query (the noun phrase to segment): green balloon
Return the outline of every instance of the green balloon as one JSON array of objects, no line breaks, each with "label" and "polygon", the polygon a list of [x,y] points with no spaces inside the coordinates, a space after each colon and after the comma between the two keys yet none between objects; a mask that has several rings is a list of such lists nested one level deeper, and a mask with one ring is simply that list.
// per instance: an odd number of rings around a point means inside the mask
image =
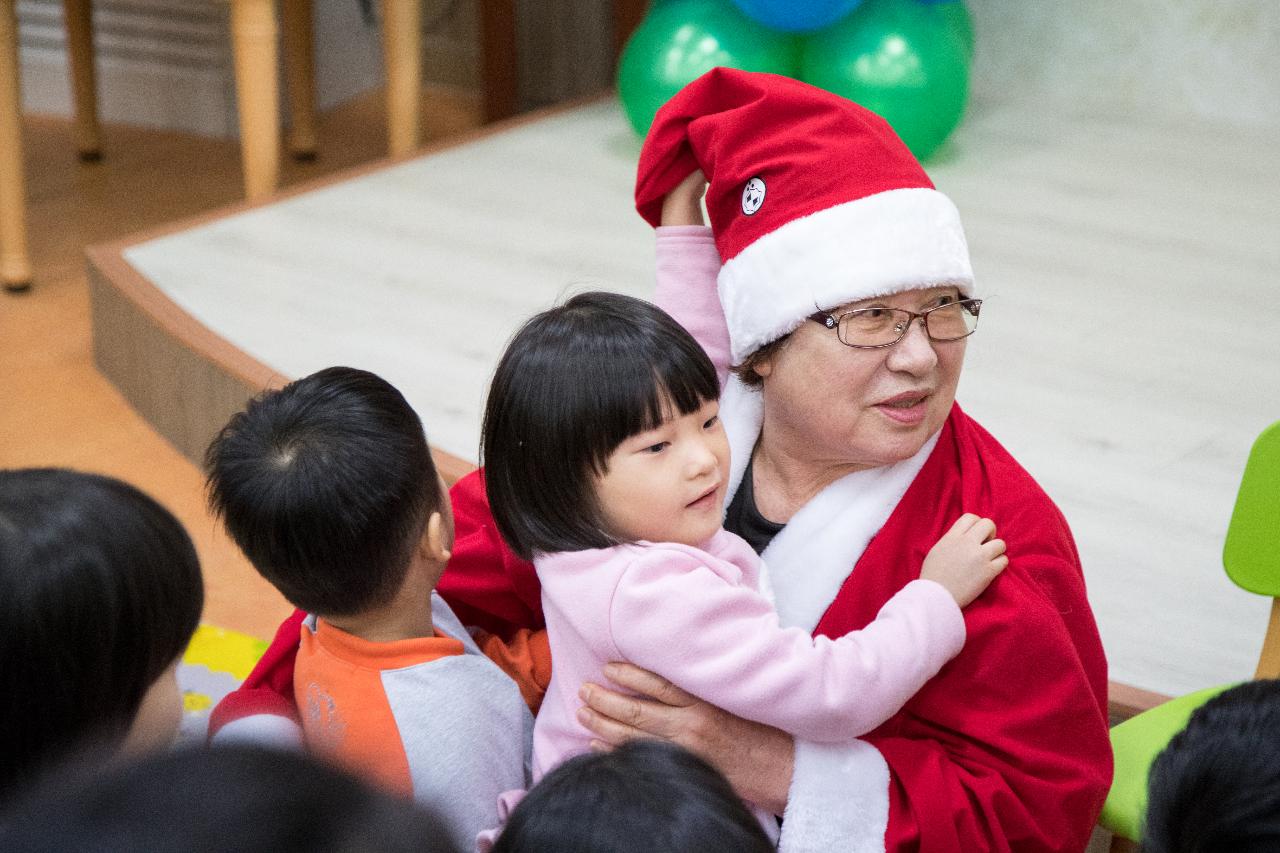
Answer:
[{"label": "green balloon", "polygon": [[951,0],[951,2],[945,2],[937,4],[937,9],[948,22],[964,47],[966,59],[972,61],[974,46],[974,29],[971,15],[968,10],[965,0]]},{"label": "green balloon", "polygon": [[843,21],[806,39],[802,49],[800,79],[855,101],[885,118],[918,159],[924,160],[935,152],[961,119],[967,97],[968,61],[963,42],[938,6],[910,0],[868,0]]},{"label": "green balloon", "polygon": [[669,0],[654,6],[628,42],[620,58],[617,82],[618,94],[629,122],[639,135],[645,135],[658,109],[683,87],[712,68],[720,66],[794,76],[798,66],[798,44],[795,37],[766,28],[743,15],[727,0]]}]

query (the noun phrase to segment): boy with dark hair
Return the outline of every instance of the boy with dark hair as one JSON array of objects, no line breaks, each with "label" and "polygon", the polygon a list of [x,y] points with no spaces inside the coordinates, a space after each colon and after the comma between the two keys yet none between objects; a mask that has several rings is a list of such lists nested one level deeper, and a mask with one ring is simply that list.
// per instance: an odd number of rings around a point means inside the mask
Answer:
[{"label": "boy with dark hair", "polygon": [[1280,850],[1280,680],[1259,680],[1237,685],[1216,696],[1194,712],[1186,728],[1174,737],[1153,763],[1149,778],[1149,796],[1142,850],[1146,853],[1261,853]]},{"label": "boy with dark hair", "polygon": [[[232,418],[210,445],[206,457],[210,505],[254,566],[296,606],[306,611],[292,687],[308,747],[438,810],[459,846],[470,847],[477,831],[495,824],[498,794],[526,786],[532,720],[518,685],[489,660],[434,589],[451,554],[454,532],[448,494],[435,469],[420,420],[403,396],[386,381],[366,371],[334,366],[260,396]],[[541,683],[544,687],[550,660],[541,644]],[[489,652],[507,663],[510,655],[498,649]],[[492,638],[479,637],[488,646],[499,646]]]}]

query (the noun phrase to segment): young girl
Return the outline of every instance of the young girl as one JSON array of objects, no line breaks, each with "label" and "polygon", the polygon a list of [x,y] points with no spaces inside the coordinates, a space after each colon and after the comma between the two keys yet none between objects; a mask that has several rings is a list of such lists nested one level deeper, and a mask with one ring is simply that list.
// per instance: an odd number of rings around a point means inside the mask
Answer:
[{"label": "young girl", "polygon": [[196,554],[187,533],[170,513],[134,487],[106,477],[56,469],[0,470],[0,692],[0,800],[81,746],[140,754],[168,744],[176,733],[181,717],[181,699],[176,680],[177,663],[198,624],[203,602],[203,586]]},{"label": "young girl", "polygon": [[535,562],[555,667],[534,731],[533,772],[535,780],[564,760],[587,749],[593,735],[577,720],[581,684],[602,681],[605,663],[628,660],[718,707],[816,742],[845,741],[875,728],[892,715],[964,645],[964,623],[959,609],[977,597],[1008,563],[992,522],[966,514],[928,553],[919,578],[900,591],[865,629],[835,640],[781,627],[764,589],[763,564],[745,541],[721,529],[730,451],[717,415],[719,390],[715,369],[695,340],[664,312],[647,302],[616,294],[588,292],[533,318],[517,333],[496,370],[485,413],[482,441],[486,490],[499,531],[515,553]]}]

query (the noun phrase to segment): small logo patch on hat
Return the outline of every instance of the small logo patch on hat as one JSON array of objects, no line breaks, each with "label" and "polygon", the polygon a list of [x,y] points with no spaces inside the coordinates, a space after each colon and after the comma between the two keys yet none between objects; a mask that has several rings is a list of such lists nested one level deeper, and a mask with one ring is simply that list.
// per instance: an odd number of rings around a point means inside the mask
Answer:
[{"label": "small logo patch on hat", "polygon": [[766,192],[765,182],[759,177],[753,177],[745,185],[742,197],[742,210],[745,215],[750,216],[756,213],[762,206]]}]

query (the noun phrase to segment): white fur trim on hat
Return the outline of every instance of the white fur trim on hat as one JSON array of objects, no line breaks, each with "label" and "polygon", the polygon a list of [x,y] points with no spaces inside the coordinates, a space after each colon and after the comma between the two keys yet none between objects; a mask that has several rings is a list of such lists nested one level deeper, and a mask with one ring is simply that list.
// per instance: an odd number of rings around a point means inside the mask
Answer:
[{"label": "white fur trim on hat", "polygon": [[973,296],[973,274],[959,213],[950,199],[937,190],[922,188],[887,190],[789,221],[754,241],[723,265],[717,282],[728,326],[734,363],[739,362],[758,348],[790,332],[817,310],[834,308],[848,302],[943,284],[957,284],[965,294]]}]

